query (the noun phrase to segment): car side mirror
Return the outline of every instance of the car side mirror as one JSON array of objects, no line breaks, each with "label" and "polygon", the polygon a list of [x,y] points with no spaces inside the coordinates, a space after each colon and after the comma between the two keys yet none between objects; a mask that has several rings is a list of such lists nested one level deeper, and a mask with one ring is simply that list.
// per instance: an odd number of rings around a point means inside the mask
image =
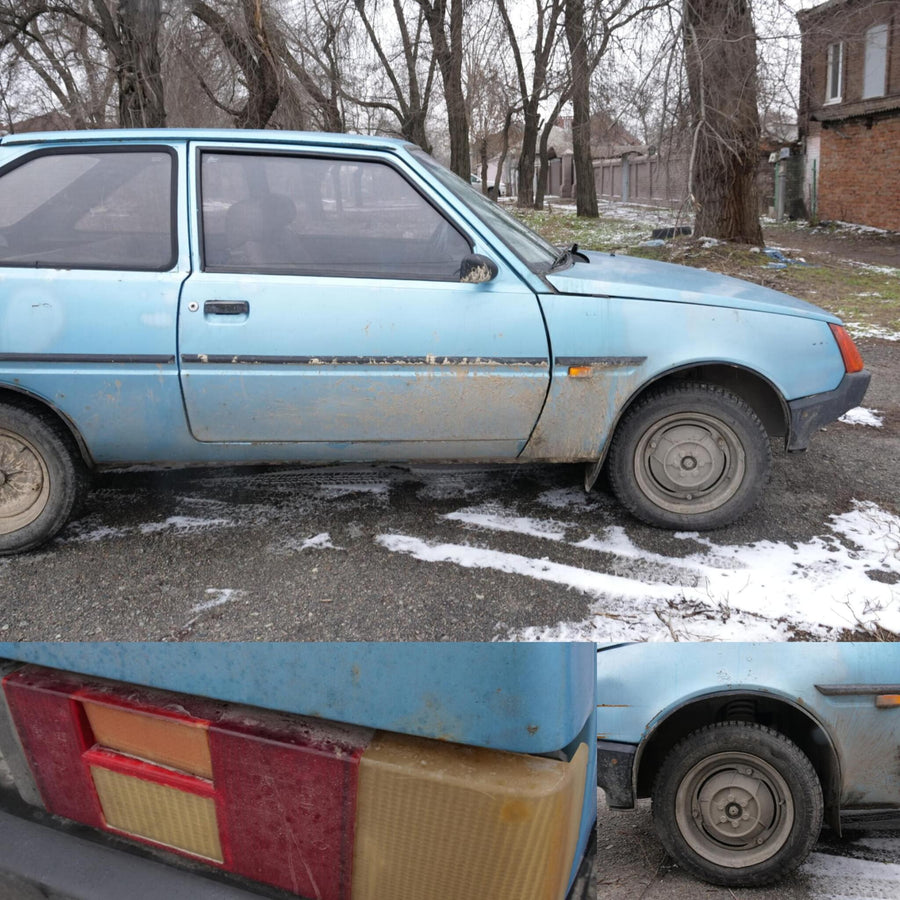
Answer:
[{"label": "car side mirror", "polygon": [[481,254],[471,254],[463,259],[460,266],[460,274],[459,281],[463,283],[485,283],[494,279],[498,274],[498,267],[494,261]]}]

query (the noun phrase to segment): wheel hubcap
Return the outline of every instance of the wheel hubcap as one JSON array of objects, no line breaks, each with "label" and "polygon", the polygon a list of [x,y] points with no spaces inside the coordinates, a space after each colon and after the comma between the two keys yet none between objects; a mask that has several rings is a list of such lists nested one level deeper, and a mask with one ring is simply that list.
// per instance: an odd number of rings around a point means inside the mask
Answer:
[{"label": "wheel hubcap", "polygon": [[766,762],[750,754],[735,752],[715,755],[702,761],[691,769],[680,784],[676,797],[676,819],[685,841],[701,856],[721,866],[732,868],[744,867],[764,861],[778,852],[788,839],[794,822],[794,808],[789,788],[783,777]]},{"label": "wheel hubcap", "polygon": [[745,455],[738,435],[725,423],[714,417],[699,413],[690,413],[670,416],[654,424],[640,439],[635,457],[635,476],[643,492],[660,507],[674,512],[703,512],[718,508],[733,496],[741,486],[746,466]]},{"label": "wheel hubcap", "polygon": [[0,533],[7,534],[20,529],[36,519],[45,508],[49,494],[49,476],[42,456],[27,440],[14,433],[0,430]]}]

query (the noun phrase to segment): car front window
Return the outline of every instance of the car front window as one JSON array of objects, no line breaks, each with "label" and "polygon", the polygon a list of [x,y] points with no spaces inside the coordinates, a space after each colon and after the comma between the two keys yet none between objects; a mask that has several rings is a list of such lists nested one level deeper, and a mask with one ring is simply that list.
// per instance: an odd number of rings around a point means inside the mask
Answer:
[{"label": "car front window", "polygon": [[395,168],[378,160],[296,155],[224,152],[203,154],[201,165],[204,263],[206,270],[256,273],[458,281],[461,261],[472,251],[468,242]]},{"label": "car front window", "polygon": [[418,148],[411,151],[416,160],[460,201],[483,222],[535,272],[545,273],[553,266],[559,255],[557,250],[541,237],[508,213],[498,204],[445,168],[423,151]]}]

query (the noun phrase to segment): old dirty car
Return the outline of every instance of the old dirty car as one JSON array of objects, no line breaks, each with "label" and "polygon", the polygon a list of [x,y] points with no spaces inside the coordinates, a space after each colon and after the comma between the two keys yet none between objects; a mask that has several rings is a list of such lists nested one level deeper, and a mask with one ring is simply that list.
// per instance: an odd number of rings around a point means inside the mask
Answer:
[{"label": "old dirty car", "polygon": [[605,463],[614,493],[633,515],[656,526],[706,530],[733,522],[757,502],[771,467],[771,438],[782,438],[788,450],[803,450],[816,429],[859,403],[870,379],[839,320],[806,302],[712,273],[626,257],[554,248],[412,145],[384,138],[280,132],[127,130],[10,135],[0,140],[0,554],[27,550],[55,535],[78,505],[92,470],[141,464],[173,466],[346,461],[581,461],[588,489]]}]

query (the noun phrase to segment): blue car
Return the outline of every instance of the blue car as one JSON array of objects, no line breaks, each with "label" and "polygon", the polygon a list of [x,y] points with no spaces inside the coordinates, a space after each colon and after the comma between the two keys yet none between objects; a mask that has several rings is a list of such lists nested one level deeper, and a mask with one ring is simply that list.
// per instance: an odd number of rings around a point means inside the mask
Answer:
[{"label": "blue car", "polygon": [[815,843],[824,822],[840,835],[842,813],[900,821],[900,645],[887,643],[681,644],[614,645],[598,652],[598,781],[611,808],[631,809],[637,797],[652,797],[652,818],[661,842],[674,860],[687,871],[709,882],[729,886],[752,886],[770,883],[801,865]]},{"label": "blue car", "polygon": [[161,466],[356,461],[584,461],[588,490],[606,463],[614,493],[635,516],[656,526],[705,530],[731,523],[757,502],[769,474],[774,436],[791,451],[805,449],[812,433],[861,401],[870,377],[840,320],[811,305],[767,289],[699,270],[609,254],[555,249],[411,144],[373,137],[250,131],[128,130],[10,135],[0,141],[0,553],[32,549],[57,532],[80,502],[90,471],[139,464]]}]

